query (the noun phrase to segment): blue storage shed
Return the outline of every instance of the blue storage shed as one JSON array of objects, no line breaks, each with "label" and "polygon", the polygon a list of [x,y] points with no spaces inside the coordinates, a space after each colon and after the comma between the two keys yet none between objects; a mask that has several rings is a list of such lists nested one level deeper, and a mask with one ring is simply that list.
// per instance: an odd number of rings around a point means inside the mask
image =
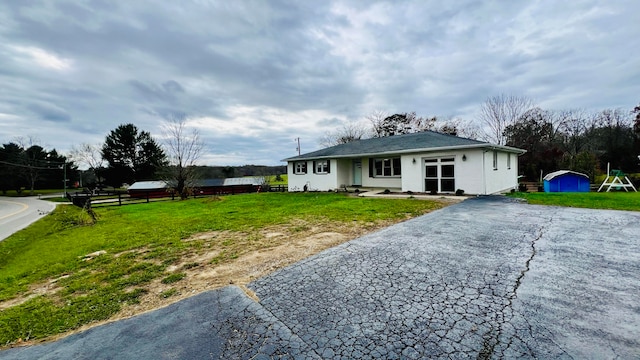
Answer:
[{"label": "blue storage shed", "polygon": [[567,170],[562,170],[547,174],[544,178],[544,192],[590,192],[590,181],[588,176],[584,174]]}]

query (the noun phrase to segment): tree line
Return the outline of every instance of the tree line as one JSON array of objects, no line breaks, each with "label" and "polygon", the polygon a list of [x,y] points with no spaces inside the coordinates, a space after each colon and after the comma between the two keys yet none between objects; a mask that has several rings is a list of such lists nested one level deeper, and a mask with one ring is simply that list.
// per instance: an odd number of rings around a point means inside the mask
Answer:
[{"label": "tree line", "polygon": [[[255,165],[233,166],[201,166],[196,164],[202,153],[204,144],[197,130],[187,128],[185,120],[181,118],[171,118],[162,127],[162,143],[153,138],[149,132],[141,130],[133,124],[123,124],[110,131],[103,143],[95,144],[85,143],[73,146],[68,156],[60,155],[55,149],[48,151],[31,139],[28,146],[23,145],[28,142],[22,139],[0,145],[0,190],[4,194],[11,189],[20,193],[25,189],[29,189],[31,194],[37,189],[52,189],[82,187],[90,189],[109,187],[119,188],[124,184],[132,184],[138,181],[155,180],[165,181],[183,198],[188,196],[198,180],[202,179],[276,175],[286,173],[286,166],[267,166]],[[83,171],[77,170],[80,166],[87,169]]]},{"label": "tree line", "polygon": [[[59,155],[56,149],[46,150],[33,139],[29,139],[29,145],[25,146],[22,139],[3,144],[0,148],[0,189],[4,195],[9,190],[14,190],[20,194],[26,188],[32,194],[37,189],[50,189],[71,188],[82,186],[93,187],[113,186],[117,187],[137,181],[160,179],[160,170],[170,165],[167,156],[162,148],[148,132],[140,131],[134,124],[123,124],[110,132],[104,143],[99,145],[85,144],[73,148],[69,156]],[[88,167],[88,171],[78,171],[80,165]]]},{"label": "tree line", "polygon": [[68,181],[74,182],[78,179],[75,175],[77,168],[76,164],[65,156],[60,154],[54,149],[48,151],[40,145],[36,144],[37,140],[31,138],[26,140],[22,139],[3,144],[0,148],[0,190],[4,195],[9,190],[16,190],[19,194],[27,188],[32,195],[36,188],[64,188],[65,174]]},{"label": "tree line", "polygon": [[423,131],[433,131],[485,141],[495,144],[516,147],[527,151],[519,160],[519,173],[531,181],[538,181],[540,176],[561,169],[578,171],[587,174],[593,180],[596,175],[606,172],[608,166],[629,173],[640,173],[640,104],[632,110],[616,109],[605,109],[593,112],[579,109],[552,110],[539,107],[529,98],[512,95],[501,95],[486,98],[475,121],[466,121],[460,118],[429,116],[419,116],[414,112],[388,114],[382,111],[374,111],[365,117],[365,121],[349,123],[335,130],[326,132],[319,142],[326,147],[366,138],[398,135]]}]

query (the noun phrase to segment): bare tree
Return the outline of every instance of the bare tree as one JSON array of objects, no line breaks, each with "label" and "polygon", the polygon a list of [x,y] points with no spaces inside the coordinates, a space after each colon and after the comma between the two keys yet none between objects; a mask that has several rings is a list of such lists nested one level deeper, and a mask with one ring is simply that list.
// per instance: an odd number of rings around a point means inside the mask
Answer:
[{"label": "bare tree", "polygon": [[383,130],[383,125],[384,121],[388,116],[385,111],[378,110],[374,110],[369,114],[364,117],[370,122],[372,126],[373,132],[372,137],[380,137],[385,136],[382,134]]},{"label": "bare tree", "polygon": [[517,120],[528,110],[533,107],[533,101],[528,98],[519,96],[502,94],[502,95],[490,97],[482,104],[479,117],[480,121],[484,127],[484,138],[488,141],[500,145],[504,145],[506,141],[504,134],[506,127],[513,124]]},{"label": "bare tree", "polygon": [[28,182],[30,189],[30,194],[33,195],[36,182],[40,180],[42,174],[42,170],[46,170],[50,165],[46,163],[47,157],[47,151],[41,146],[36,144],[40,142],[40,140],[32,136],[25,137],[16,137],[15,142],[21,146],[24,150],[21,163],[21,168],[18,173]]},{"label": "bare tree", "polygon": [[438,132],[466,138],[475,139],[479,138],[480,130],[474,122],[468,121],[458,117],[449,116],[445,118],[438,118],[437,121],[434,125],[434,131]]},{"label": "bare tree", "polygon": [[103,180],[101,176],[101,173],[104,166],[104,160],[102,157],[101,152],[102,144],[96,144],[82,143],[77,147],[73,146],[70,152],[70,156],[74,161],[87,167],[92,172],[95,177],[97,185],[100,186]]},{"label": "bare tree", "polygon": [[434,129],[435,123],[438,119],[435,117],[421,117],[416,115],[416,112],[411,112],[407,113],[399,113],[387,116],[380,120],[377,116],[377,112],[372,121],[374,137],[382,137],[420,132]]},{"label": "bare tree", "polygon": [[167,122],[163,128],[163,135],[169,160],[169,164],[166,178],[169,185],[184,199],[188,197],[197,180],[196,163],[201,156],[204,145],[197,129],[186,130],[186,119],[173,117]]},{"label": "bare tree", "polygon": [[590,143],[590,138],[585,135],[591,124],[592,127],[594,116],[589,114],[583,109],[568,109],[568,110],[555,111],[553,118],[555,118],[556,125],[561,133],[565,150],[570,157],[574,157],[579,153],[589,147]]},{"label": "bare tree", "polygon": [[345,124],[336,131],[328,131],[320,138],[319,143],[321,146],[328,147],[336,145],[348,143],[353,141],[363,139],[361,138],[366,138],[369,133],[369,131],[365,125],[359,122],[352,122]]}]

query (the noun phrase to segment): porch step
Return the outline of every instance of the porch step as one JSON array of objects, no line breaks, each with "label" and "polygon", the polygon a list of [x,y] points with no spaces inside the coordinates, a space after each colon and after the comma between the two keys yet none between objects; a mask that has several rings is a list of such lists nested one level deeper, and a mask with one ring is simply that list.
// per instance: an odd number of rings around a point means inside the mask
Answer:
[{"label": "porch step", "polygon": [[538,183],[536,182],[521,182],[521,184],[523,184],[526,186],[527,192],[538,192]]}]

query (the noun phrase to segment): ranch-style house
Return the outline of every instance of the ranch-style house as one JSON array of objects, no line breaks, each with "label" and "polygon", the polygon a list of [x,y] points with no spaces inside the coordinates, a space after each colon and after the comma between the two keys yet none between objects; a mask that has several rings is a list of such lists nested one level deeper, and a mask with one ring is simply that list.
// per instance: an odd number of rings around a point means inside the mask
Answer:
[{"label": "ranch-style house", "polygon": [[455,193],[458,189],[463,190],[465,194],[493,194],[507,192],[518,187],[518,156],[526,152],[521,149],[484,142],[431,131],[359,140],[284,159],[287,163],[288,183],[289,191],[326,191],[349,187],[388,189],[392,191],[435,193],[444,194]]}]

